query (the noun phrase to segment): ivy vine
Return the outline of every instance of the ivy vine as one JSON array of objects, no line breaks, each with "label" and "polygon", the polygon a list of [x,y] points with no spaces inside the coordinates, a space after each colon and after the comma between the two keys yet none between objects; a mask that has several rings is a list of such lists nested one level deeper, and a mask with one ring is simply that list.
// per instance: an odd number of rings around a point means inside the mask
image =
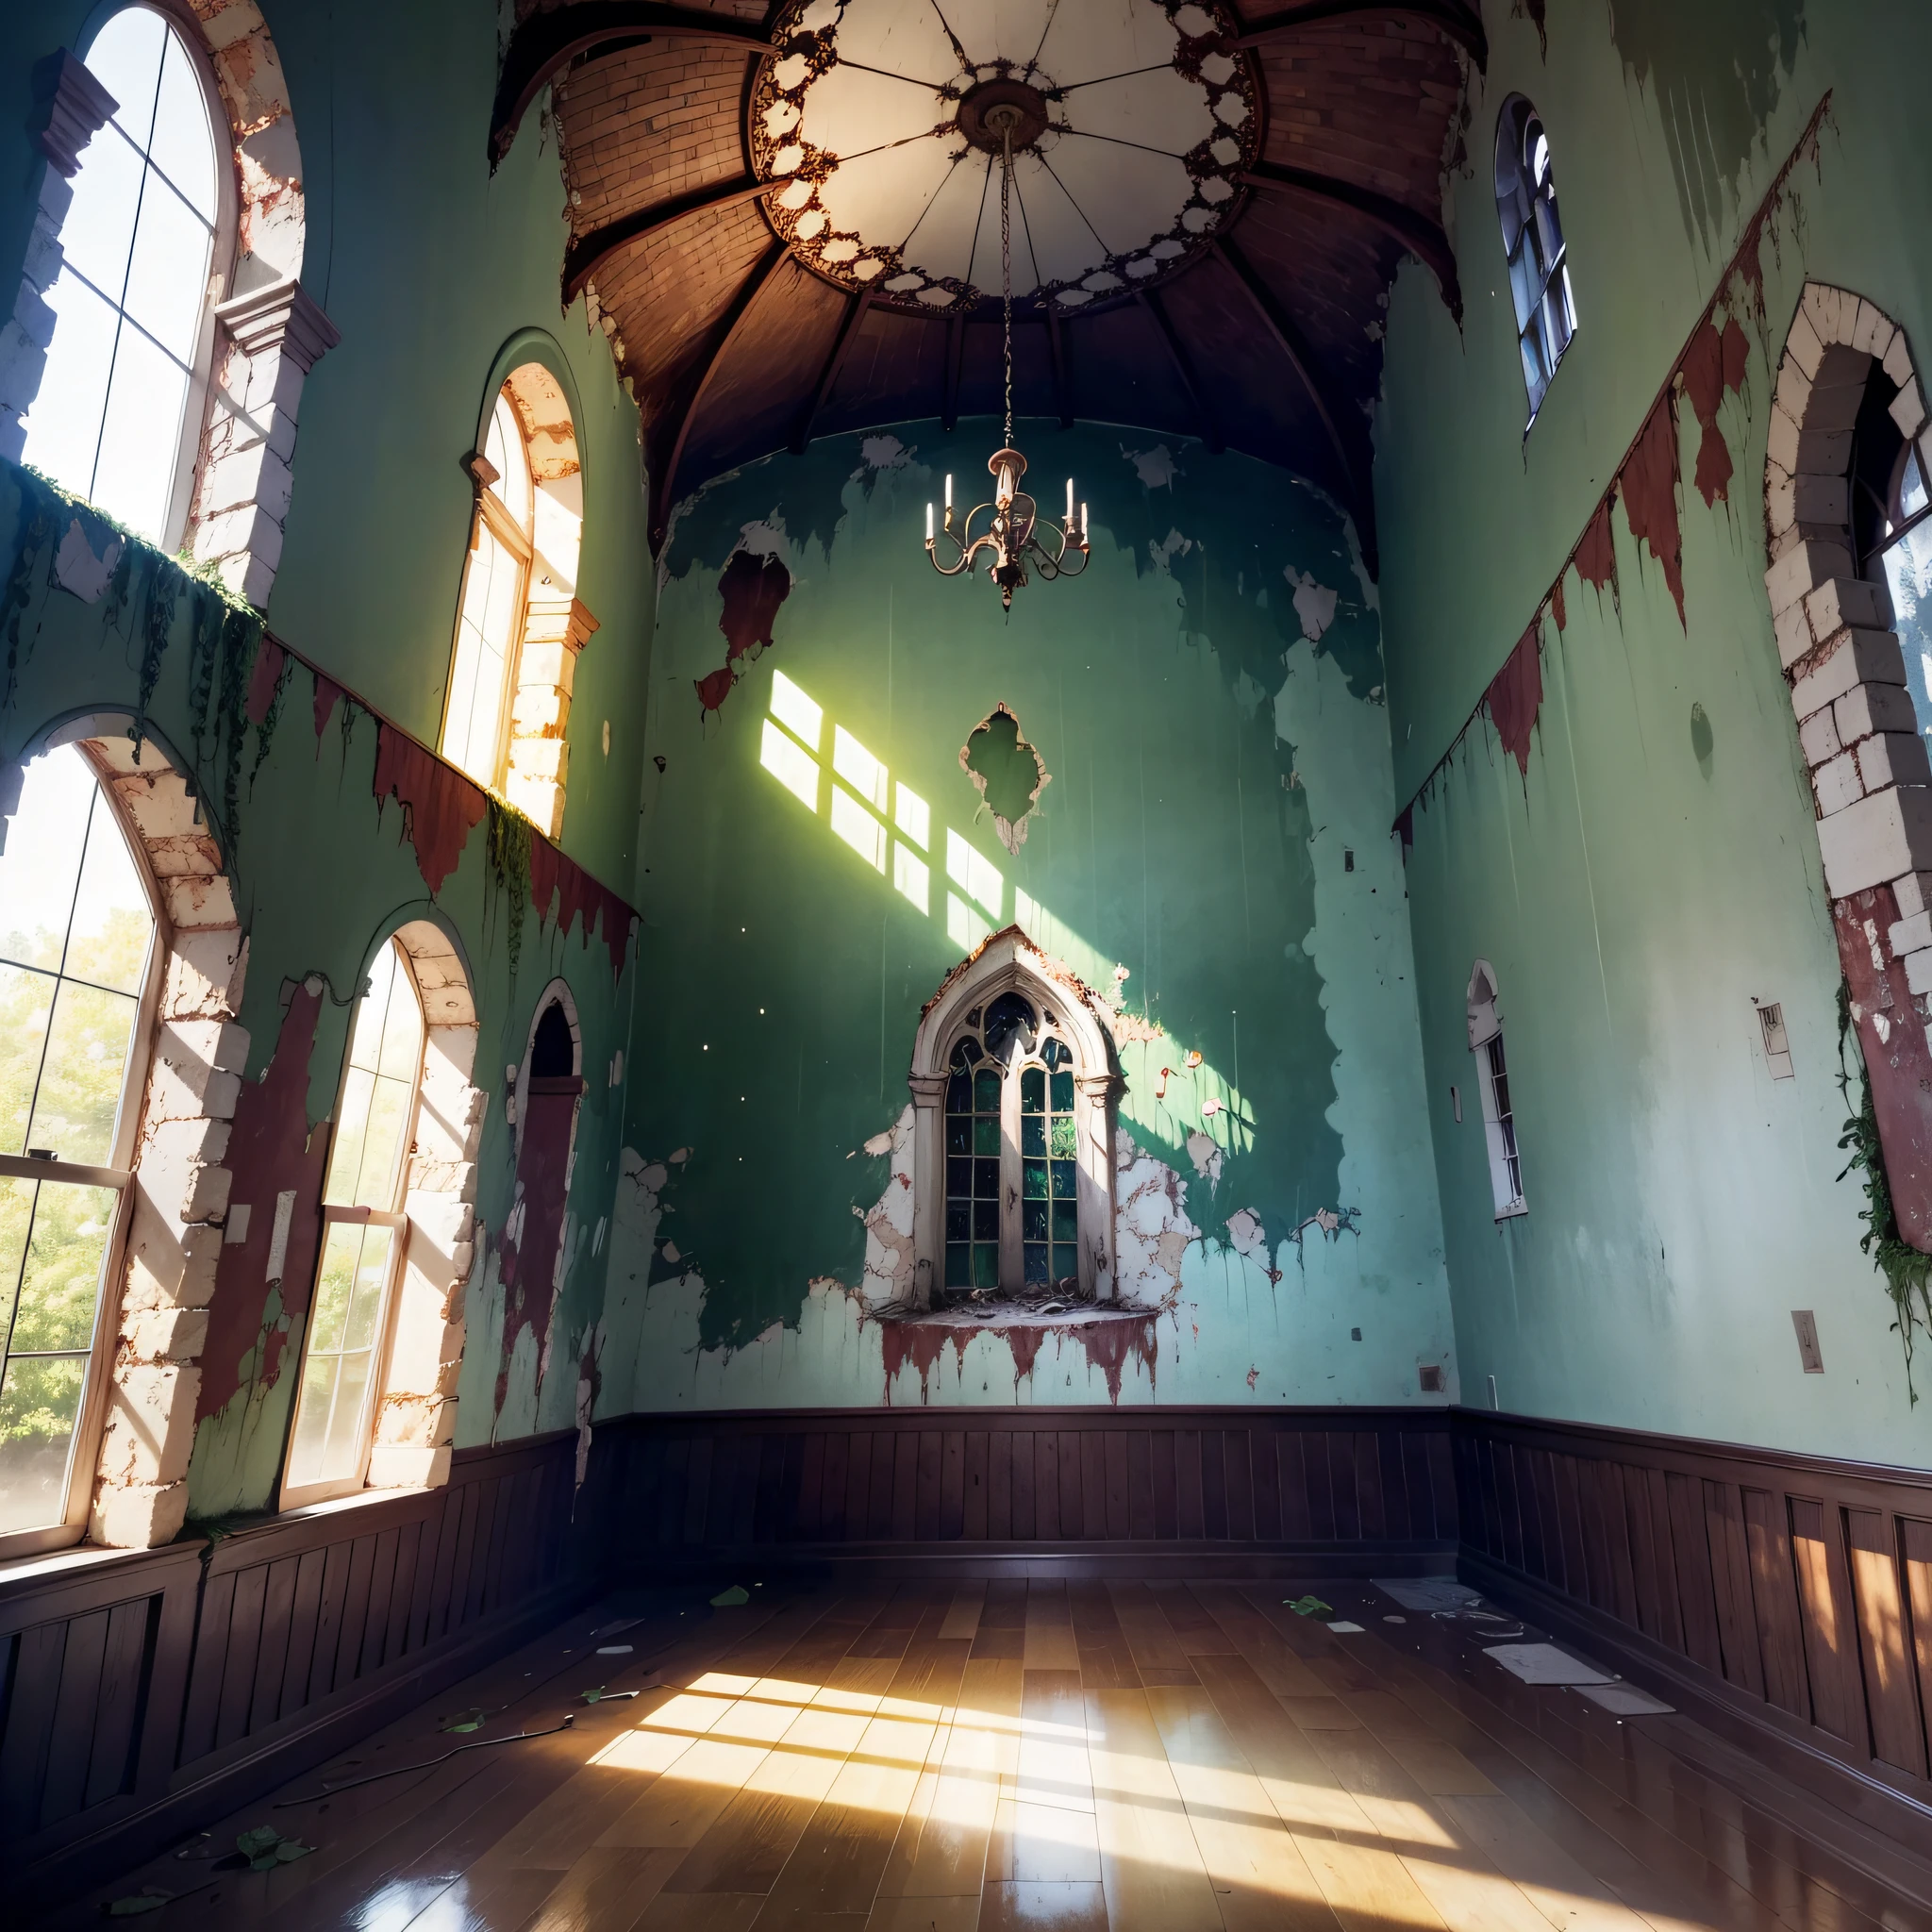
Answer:
[{"label": "ivy vine", "polygon": [[488,793],[488,863],[491,879],[505,908],[507,948],[512,980],[519,967],[525,912],[530,899],[530,859],[533,826],[519,811],[491,793]]},{"label": "ivy vine", "polygon": [[1908,1245],[1900,1233],[1890,1193],[1870,1078],[1852,1023],[1850,988],[1840,981],[1839,999],[1840,1047],[1840,1086],[1848,1108],[1854,1106],[1844,1047],[1848,1035],[1853,1041],[1859,1089],[1856,1110],[1847,1118],[1839,1146],[1850,1156],[1838,1179],[1859,1173],[1866,1200],[1863,1215],[1867,1227],[1859,1245],[1873,1259],[1895,1311],[1894,1330],[1900,1335],[1911,1404],[1918,1402],[1912,1377],[1915,1326],[1932,1333],[1932,1257]]},{"label": "ivy vine", "polygon": [[[34,577],[43,550],[48,548],[53,529],[52,504],[44,500],[35,504],[29,515],[25,498],[22,505],[24,534],[4,588],[0,590],[0,635],[4,635],[6,649],[5,683],[0,691],[0,708],[11,708],[16,691],[18,670],[23,658],[22,625],[27,606],[31,602]],[[28,637],[25,654],[30,656],[33,639]]]}]

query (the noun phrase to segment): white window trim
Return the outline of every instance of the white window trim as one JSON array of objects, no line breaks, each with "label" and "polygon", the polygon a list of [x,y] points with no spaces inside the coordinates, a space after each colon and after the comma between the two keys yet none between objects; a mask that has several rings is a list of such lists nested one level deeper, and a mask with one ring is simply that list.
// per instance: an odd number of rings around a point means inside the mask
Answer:
[{"label": "white window trim", "polygon": [[[1522,1151],[1519,1138],[1516,1147],[1516,1180],[1512,1183],[1490,1048],[1504,1038],[1495,974],[1487,961],[1477,960],[1472,974],[1467,997],[1469,1048],[1476,1062],[1488,1167],[1492,1193],[1493,1218],[1499,1223],[1528,1214],[1528,1208],[1521,1182]],[[1509,1124],[1514,1128],[1516,1113],[1512,1106]]]}]

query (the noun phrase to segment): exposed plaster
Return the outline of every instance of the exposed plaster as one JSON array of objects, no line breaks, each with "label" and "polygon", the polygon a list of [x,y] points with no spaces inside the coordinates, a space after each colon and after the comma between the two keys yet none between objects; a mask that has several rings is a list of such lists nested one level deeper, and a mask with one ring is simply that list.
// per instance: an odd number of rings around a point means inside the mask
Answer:
[{"label": "exposed plaster", "polygon": [[1028,820],[1037,807],[1041,792],[1052,779],[1037,749],[1024,737],[1016,715],[1002,702],[975,726],[958,754],[959,766],[971,777],[985,808],[992,813],[995,834],[1008,853],[1016,856],[1026,839]]}]

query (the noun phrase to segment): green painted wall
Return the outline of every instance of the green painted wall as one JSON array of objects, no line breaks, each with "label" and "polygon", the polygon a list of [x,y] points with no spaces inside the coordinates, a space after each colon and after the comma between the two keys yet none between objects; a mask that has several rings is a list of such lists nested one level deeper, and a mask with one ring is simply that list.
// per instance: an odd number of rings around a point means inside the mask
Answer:
[{"label": "green painted wall", "polygon": [[[1924,247],[1932,180],[1905,145],[1932,44],[1932,19],[1922,8],[1747,0],[1700,7],[1551,0],[1546,60],[1529,23],[1490,7],[1491,70],[1472,83],[1467,167],[1449,180],[1448,204],[1470,314],[1460,336],[1412,266],[1399,275],[1391,308],[1376,475],[1397,799],[1407,801],[1444,755],[1527,623],[1643,419],[1775,173],[1825,90],[1834,95],[1818,166],[1799,165],[1789,208],[1764,247],[1765,308],[1744,395],[1727,399],[1720,421],[1737,467],[1729,502],[1708,511],[1688,481],[1697,443],[1687,408],[1683,501],[1687,626],[1617,510],[1621,606],[1568,582],[1569,630],[1547,633],[1542,709],[1525,777],[1479,721],[1424,802],[1408,869],[1427,1079],[1465,1391],[1478,1402],[1492,1374],[1505,1408],[1912,1463],[1925,1460],[1932,1411],[1911,1412],[1890,1306],[1858,1246],[1860,1196],[1843,1181],[1835,1007],[1840,978],[1807,781],[1765,603],[1761,489],[1773,370],[1807,275],[1859,291],[1932,345],[1932,258]],[[1529,437],[1489,169],[1502,100],[1520,90],[1544,112],[1582,325]],[[1530,1214],[1494,1226],[1477,1111],[1453,1124],[1449,1086],[1474,1096],[1464,991],[1477,956],[1497,967]],[[1783,1003],[1797,1078],[1773,1083],[1758,1042],[1752,997]],[[1816,1310],[1826,1374],[1802,1375],[1790,1311]],[[1707,756],[1692,737],[1693,704],[1709,722]]]},{"label": "green painted wall", "polygon": [[[303,283],[343,334],[310,375],[303,395],[287,541],[268,619],[274,631],[422,740],[435,741],[454,632],[471,494],[457,459],[474,445],[498,349],[520,330],[544,330],[574,400],[587,491],[578,593],[602,624],[581,657],[576,681],[564,850],[619,893],[631,895],[654,584],[647,565],[638,417],[580,304],[559,318],[557,294],[567,230],[554,132],[536,110],[493,179],[483,154],[497,57],[497,14],[485,0],[441,0],[399,9],[343,0],[327,8],[272,0],[262,6],[287,76],[304,163],[308,227]],[[607,951],[526,920],[518,971],[510,973],[506,905],[489,874],[480,826],[434,904],[469,962],[481,1023],[475,1078],[491,1091],[478,1174],[478,1260],[469,1286],[458,1444],[572,1424],[581,1355],[595,1348],[608,1224],[618,1165],[620,1095],[608,1078],[628,1015],[630,981],[615,985]],[[265,759],[242,786],[237,881],[250,958],[242,1022],[252,1037],[247,1079],[258,1080],[275,1048],[284,982],[317,974],[346,993],[383,937],[431,905],[394,806],[379,820],[371,792],[376,726],[364,713],[345,744],[337,717],[319,740],[310,727],[311,677],[298,667]],[[586,1077],[548,1375],[540,1389],[526,1342],[495,1412],[503,1313],[495,1250],[514,1196],[514,1150],[501,1097],[503,1068],[523,1059],[540,991],[562,975],[578,1007]],[[138,680],[142,598],[119,619],[45,584],[43,558],[23,621],[25,660],[14,703],[0,713],[0,758],[11,758],[75,710],[130,707]],[[269,1382],[258,1344],[233,1402],[200,1427],[191,1474],[191,1510],[200,1517],[269,1504],[279,1468],[302,1335],[298,1322],[286,1335],[287,1367]],[[42,165],[25,135],[30,65],[58,44],[75,44],[95,11],[91,0],[0,10],[0,263],[18,263],[26,243]],[[174,623],[152,705],[156,733],[184,757],[189,751],[187,603]],[[335,1105],[349,1008],[326,1002],[308,1067],[308,1113],[320,1122]],[[0,582],[18,558],[18,487],[0,474]],[[261,1340],[281,1314],[271,1301]]]},{"label": "green painted wall", "polygon": [[[1009,620],[983,578],[940,579],[922,552],[924,507],[949,470],[968,492],[996,425],[972,423],[949,439],[924,422],[749,466],[686,505],[667,554],[653,660],[643,854],[644,969],[627,1079],[633,1170],[616,1212],[603,1412],[690,1403],[737,1406],[919,1400],[921,1377],[908,1367],[889,1389],[876,1325],[861,1317],[892,1291],[867,1213],[904,1208],[905,1148],[873,1154],[908,1107],[906,1073],[920,1008],[984,929],[1013,920],[1095,987],[1162,1030],[1124,1047],[1122,1126],[1146,1157],[1121,1178],[1124,1243],[1168,1230],[1179,1274],[1142,1274],[1141,1293],[1169,1295],[1153,1375],[1131,1364],[1122,1400],[1399,1401],[1418,1396],[1418,1362],[1451,1362],[1435,1196],[1422,1119],[1406,902],[1386,828],[1392,809],[1377,614],[1334,507],[1285,474],[1127,430],[1023,428],[1043,500],[1057,503],[1070,468],[1092,507],[1094,558],[1083,579],[1019,591]],[[833,830],[828,779],[807,806],[759,763],[776,672],[824,708],[823,758],[842,726],[930,807],[929,896],[917,907]],[[989,1335],[936,1367],[924,1389],[933,1401],[1108,1400],[1108,1382],[1077,1346],[1052,1344],[1018,1384],[1007,1344]],[[1051,774],[1016,853],[1003,849],[958,753],[996,703],[1009,707]],[[791,579],[771,637],[714,713],[693,687],[727,662],[720,576],[739,546],[780,558]],[[949,909],[946,839],[962,838],[1001,886],[970,930]]]}]

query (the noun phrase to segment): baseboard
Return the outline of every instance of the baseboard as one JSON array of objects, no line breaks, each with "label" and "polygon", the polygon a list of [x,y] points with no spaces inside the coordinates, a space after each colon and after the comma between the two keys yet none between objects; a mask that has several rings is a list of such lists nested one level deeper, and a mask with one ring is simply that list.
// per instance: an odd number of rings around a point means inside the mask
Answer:
[{"label": "baseboard", "polygon": [[1041,1578],[1167,1581],[1266,1579],[1291,1582],[1450,1574],[1456,1568],[1455,1543],[1408,1541],[1350,1546],[1126,1541],[1058,1545],[945,1542],[805,1543],[708,1546],[618,1558],[612,1580],[632,1581],[700,1577],[751,1581],[762,1574],[817,1572],[852,1578],[921,1579]]},{"label": "baseboard", "polygon": [[128,1870],[257,1795],[324,1763],[392,1719],[509,1652],[575,1612],[604,1587],[593,1577],[572,1577],[409,1663],[360,1684],[338,1705],[330,1701],[303,1715],[288,1731],[268,1733],[252,1748],[220,1763],[133,1812],[122,1813],[98,1829],[8,1874],[8,1893],[22,1909],[48,1910],[98,1883],[103,1874]]},{"label": "baseboard", "polygon": [[[1683,1715],[1792,1787],[1833,1807],[1857,1824],[1906,1848],[1932,1842],[1932,1788],[1874,1761],[1855,1762],[1824,1747],[1827,1735],[1739,1689],[1626,1624],[1465,1546],[1457,1569],[1463,1581],[1674,1706]],[[1887,1885],[1901,1885],[1902,1874],[1860,1854],[1853,1833],[1833,1836],[1834,1848]],[[1924,1858],[1913,1854],[1913,1887],[1932,1906]]]}]

